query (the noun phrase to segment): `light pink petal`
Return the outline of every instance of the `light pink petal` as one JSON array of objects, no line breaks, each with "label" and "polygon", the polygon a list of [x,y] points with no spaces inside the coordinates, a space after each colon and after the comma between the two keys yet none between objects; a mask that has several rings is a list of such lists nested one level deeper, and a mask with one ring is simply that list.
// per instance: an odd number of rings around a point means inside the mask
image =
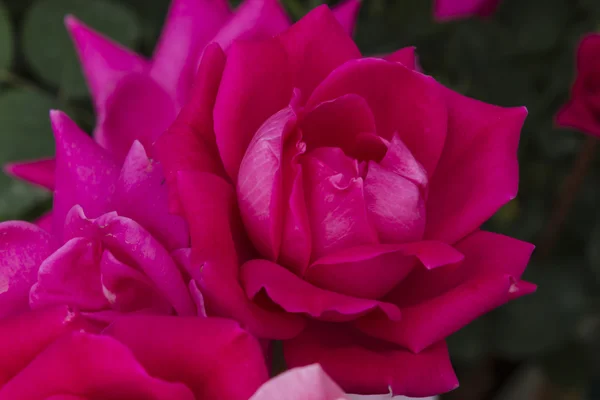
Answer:
[{"label": "light pink petal", "polygon": [[236,231],[241,229],[235,198],[234,188],[222,178],[204,172],[182,172],[179,177],[178,184],[182,205],[190,227],[192,243],[192,264],[190,273],[196,281],[204,296],[208,314],[230,317],[238,321],[251,332],[260,338],[283,339],[293,337],[303,329],[304,322],[301,317],[279,312],[272,312],[261,308],[249,300],[239,284],[239,263],[235,240],[239,235]]},{"label": "light pink petal", "polygon": [[255,134],[267,119],[287,106],[292,96],[292,89],[287,58],[283,48],[274,40],[258,42],[238,42],[230,49],[214,109],[214,122],[217,145],[225,168],[233,182],[237,181],[240,164],[248,146]]},{"label": "light pink petal", "polygon": [[54,190],[55,180],[55,174],[56,162],[54,158],[50,158],[27,162],[8,163],[4,167],[5,172],[10,175],[50,190]]},{"label": "light pink petal", "polygon": [[262,386],[259,389],[249,400],[343,400],[347,398],[337,384],[331,380],[318,364],[314,364],[304,367],[296,368],[285,372],[273,378]]},{"label": "light pink petal", "polygon": [[105,332],[129,347],[135,356],[151,375],[172,382],[182,382],[193,391],[196,399],[217,399],[246,400],[269,378],[260,346],[257,340],[233,321],[217,318],[145,317],[126,317],[113,323]]},{"label": "light pink petal", "polygon": [[39,265],[54,251],[51,235],[44,230],[32,224],[20,221],[0,222],[0,319],[7,316],[24,311],[28,309],[30,287],[36,282]]},{"label": "light pink petal", "polygon": [[0,388],[26,366],[47,346],[60,336],[73,329],[78,327],[78,319],[74,313],[64,306],[57,308],[53,308],[23,313],[4,319],[0,321],[0,360]]},{"label": "light pink petal", "polygon": [[363,394],[379,394],[391,392],[395,395],[404,395],[412,397],[422,397],[440,394],[455,389],[459,384],[453,371],[445,342],[438,343],[418,354],[414,354],[404,349],[356,334],[349,327],[338,324],[315,324],[293,339],[284,342],[284,353],[287,365],[291,368],[319,363],[327,374],[347,392]]},{"label": "light pink petal", "polygon": [[351,93],[361,96],[366,100],[375,117],[378,135],[389,140],[397,133],[415,157],[432,176],[443,150],[447,127],[447,109],[442,90],[436,82],[431,78],[409,69],[399,63],[373,58],[367,58],[348,62],[335,70],[315,89],[308,102],[308,107]]},{"label": "light pink petal", "polygon": [[358,166],[356,162],[347,156],[338,148],[318,148],[307,155],[304,161],[305,192],[307,200],[313,243],[313,259],[335,251],[350,247],[378,243],[377,234],[370,222],[368,217],[364,195],[363,180],[358,176]]},{"label": "light pink petal", "polygon": [[246,153],[240,165],[237,187],[238,198],[241,215],[250,238],[260,253],[265,257],[271,260],[277,260],[279,253],[283,222],[283,168],[284,147],[287,139],[293,135],[296,128],[296,115],[291,107],[287,107],[271,117],[260,128],[248,146]]},{"label": "light pink petal", "polygon": [[166,249],[147,231],[133,220],[123,217],[116,217],[100,227],[103,238],[103,243],[112,253],[125,256],[127,260],[131,260],[153,283],[161,295],[169,301],[178,314],[184,316],[196,314],[196,309],[187,289],[187,286],[178,267]]},{"label": "light pink petal", "polygon": [[94,135],[98,142],[112,153],[121,161],[125,158],[132,144],[136,140],[140,141],[148,151],[152,150],[152,145],[163,132],[167,130],[177,115],[177,110],[173,101],[169,94],[152,79],[144,74],[129,74],[118,82],[105,104],[105,113],[98,113],[98,122]]},{"label": "light pink petal", "polygon": [[348,35],[352,36],[354,32],[358,17],[360,9],[361,4],[361,0],[345,0],[332,9],[332,11],[337,20],[344,29]]},{"label": "light pink petal", "polygon": [[49,211],[34,221],[35,225],[36,225],[41,228],[48,232],[52,232],[53,218],[53,212]]},{"label": "light pink petal", "polygon": [[459,262],[463,258],[462,254],[450,246],[441,242],[425,242],[391,245],[375,245],[350,248],[326,256],[315,261],[307,270],[304,277],[307,281],[321,288],[353,296],[376,299],[384,296],[406,277],[420,261],[427,270]]},{"label": "light pink petal", "polygon": [[416,270],[397,289],[388,299],[401,307],[403,314],[402,321],[391,323],[383,319],[367,317],[357,322],[357,326],[364,332],[375,337],[389,341],[418,352],[443,339],[484,314],[516,297],[530,293],[533,288],[528,284],[521,285],[519,280],[534,248],[530,244],[500,235],[486,232],[478,232],[471,235],[456,245],[457,249],[465,256],[463,263],[430,271]]},{"label": "light pink petal", "polygon": [[98,243],[93,240],[85,238],[74,238],[69,241],[45,260],[40,266],[37,281],[31,289],[30,300],[30,305],[34,309],[65,304],[87,311],[96,311],[109,306],[103,293],[100,278],[100,269],[99,265],[101,254],[101,249]]},{"label": "light pink petal", "polygon": [[168,195],[167,188],[164,184],[164,176],[160,164],[148,158],[142,144],[135,140],[122,168],[120,176],[117,182],[115,194],[115,210],[118,214],[132,219],[141,225],[163,244],[168,251],[189,246],[189,238],[186,224],[181,217],[170,214],[168,210]]},{"label": "light pink petal", "polygon": [[228,50],[234,41],[241,40],[253,40],[270,38],[286,30],[291,24],[288,16],[278,0],[245,0],[235,12],[235,14],[219,31],[212,41],[220,45],[223,49]]},{"label": "light pink petal", "polygon": [[146,60],[115,42],[96,32],[72,16],[67,16],[65,22],[81,61],[84,73],[93,98],[97,113],[101,116],[105,114],[106,101],[116,88],[117,82],[123,77],[131,73],[143,73],[150,67]]},{"label": "light pink petal", "polygon": [[524,108],[502,108],[477,101],[461,95],[448,89],[444,88],[449,110],[448,133],[444,150],[435,175],[430,181],[427,208],[427,219],[426,238],[440,240],[453,243],[475,230],[501,207],[516,196],[518,188],[518,168],[517,151],[520,133],[528,110]]},{"label": "light pink petal", "polygon": [[138,362],[128,348],[111,337],[91,335],[78,332],[63,337],[53,343],[15,377],[0,389],[0,399],[41,400],[58,393],[73,394],[93,398],[107,398],[141,400],[195,400],[192,394],[182,383],[170,383],[151,377]]},{"label": "light pink petal", "polygon": [[59,239],[62,238],[63,226],[67,214],[76,203],[83,208],[88,216],[93,218],[113,210],[113,198],[116,182],[119,175],[119,169],[111,154],[104,150],[87,135],[78,128],[64,113],[57,111],[51,111],[51,119],[56,141],[56,174],[57,178],[55,191],[53,215],[54,219],[54,231]]},{"label": "light pink petal", "polygon": [[169,94],[179,107],[186,103],[202,50],[232,15],[227,0],[174,0],[171,4],[163,30],[154,53],[150,72],[150,76],[158,82]]},{"label": "light pink petal", "polygon": [[177,193],[177,171],[184,171],[195,170],[211,172],[220,175],[225,175],[221,161],[219,157],[213,125],[213,110],[225,63],[225,56],[219,45],[211,44],[205,48],[188,101],[184,106],[174,122],[165,133],[160,136],[155,145],[155,152],[163,166],[169,189],[169,207],[171,212],[181,213]]},{"label": "light pink petal", "polygon": [[293,313],[303,313],[315,318],[328,321],[348,321],[377,310],[383,312],[386,318],[393,320],[400,320],[400,310],[391,304],[382,302],[343,295],[316,287],[298,277],[286,269],[274,263],[264,260],[253,260],[243,264],[241,272],[241,279],[248,296],[253,299],[263,290],[271,300],[288,312]]},{"label": "light pink petal", "polygon": [[335,69],[349,60],[361,58],[360,52],[345,30],[339,23],[326,5],[322,5],[311,11],[303,18],[282,34],[278,38],[287,53],[293,76],[293,83],[295,88],[299,88],[303,101],[306,101],[314,89],[322,81]]},{"label": "light pink petal", "polygon": [[434,15],[437,20],[443,21],[467,17],[477,15],[477,16],[486,17],[492,15],[496,10],[501,0],[434,0]]},{"label": "light pink petal", "polygon": [[427,194],[428,184],[429,178],[428,180],[427,172],[424,168],[414,157],[410,151],[396,133],[388,145],[388,149],[384,157],[379,164],[385,169],[405,178],[414,183],[421,191],[425,195]]},{"label": "light pink petal", "polygon": [[383,58],[386,60],[394,62],[398,62],[402,64],[408,68],[412,70],[419,70],[417,63],[417,57],[415,53],[415,47],[406,47],[400,49],[389,55]]},{"label": "light pink petal", "polygon": [[196,282],[192,279],[189,284],[190,295],[191,295],[193,299],[197,309],[199,317],[207,317],[205,305],[204,298]]}]

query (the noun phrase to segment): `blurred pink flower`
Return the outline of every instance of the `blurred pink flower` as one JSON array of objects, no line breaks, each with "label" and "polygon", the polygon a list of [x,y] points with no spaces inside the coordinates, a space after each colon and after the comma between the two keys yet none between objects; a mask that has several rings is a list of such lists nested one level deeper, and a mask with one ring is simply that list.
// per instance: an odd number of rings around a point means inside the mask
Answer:
[{"label": "blurred pink flower", "polygon": [[434,15],[437,20],[443,21],[469,17],[473,16],[488,17],[495,13],[501,0],[434,0]]},{"label": "blurred pink flower", "polygon": [[270,39],[235,42],[226,54],[217,43],[206,47],[189,100],[170,129],[158,139],[155,150],[165,169],[172,210],[185,216],[190,228],[192,250],[189,271],[205,297],[208,312],[236,319],[260,338],[284,340],[284,354],[289,367],[318,363],[345,391],[357,393],[392,393],[420,397],[448,391],[457,386],[444,339],[476,318],[514,298],[533,292],[536,286],[520,280],[534,246],[518,240],[480,230],[480,225],[516,195],[518,186],[517,147],[526,109],[496,107],[457,94],[415,70],[414,49],[404,49],[384,59],[362,57],[354,43],[326,6],[318,8],[282,34]]},{"label": "blurred pink flower", "polygon": [[577,50],[576,71],[576,77],[571,92],[571,96],[569,100],[560,110],[556,116],[556,121],[559,126],[573,128],[595,136],[600,136],[600,34],[589,34],[582,39]]}]

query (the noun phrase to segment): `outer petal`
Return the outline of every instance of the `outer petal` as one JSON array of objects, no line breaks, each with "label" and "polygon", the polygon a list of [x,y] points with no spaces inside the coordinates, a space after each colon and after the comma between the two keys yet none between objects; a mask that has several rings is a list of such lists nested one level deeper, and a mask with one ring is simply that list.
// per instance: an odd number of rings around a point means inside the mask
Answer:
[{"label": "outer petal", "polygon": [[54,230],[60,240],[62,236],[64,222],[67,214],[74,205],[78,204],[82,206],[88,216],[95,217],[113,210],[112,203],[116,183],[119,173],[117,165],[110,154],[99,146],[88,136],[83,132],[62,112],[52,111],[51,118],[56,140],[57,165],[56,170],[57,180],[54,201]]},{"label": "outer petal", "polygon": [[365,298],[378,299],[385,295],[402,281],[413,269],[417,264],[417,258],[427,269],[431,269],[461,261],[463,257],[461,253],[449,246],[441,242],[418,242],[414,243],[391,245],[376,245],[350,248],[326,256],[315,261],[306,271],[304,278],[309,282],[319,287],[339,293]]},{"label": "outer petal", "polygon": [[171,5],[162,33],[154,53],[150,75],[166,90],[179,106],[185,103],[193,80],[202,50],[232,15],[227,0],[174,0]]},{"label": "outer petal", "polygon": [[400,49],[393,53],[385,57],[386,60],[394,62],[398,62],[402,64],[408,68],[412,70],[419,70],[417,63],[417,57],[415,53],[415,47],[406,47]]},{"label": "outer petal", "polygon": [[349,61],[335,70],[315,89],[308,102],[308,107],[351,93],[361,96],[366,100],[375,117],[377,128],[377,134],[387,139],[391,139],[394,133],[398,133],[401,139],[419,162],[423,165],[430,175],[434,172],[442,151],[446,137],[447,123],[447,110],[442,91],[438,84],[431,78],[409,69],[398,63],[372,58]]},{"label": "outer petal", "polygon": [[135,141],[124,163],[115,191],[115,210],[121,215],[133,219],[147,230],[164,245],[167,250],[172,250],[189,246],[189,238],[186,225],[183,219],[168,212],[168,195],[163,176],[161,165],[148,159],[145,151],[141,143]]},{"label": "outer petal", "polygon": [[278,0],[245,0],[243,4],[237,9],[235,15],[228,22],[218,33],[213,40],[226,50],[237,40],[260,39],[270,38],[284,31],[291,25],[288,17]]},{"label": "outer petal", "polygon": [[287,53],[293,75],[294,87],[299,88],[302,99],[306,101],[316,86],[335,69],[347,61],[360,58],[361,54],[356,45],[344,30],[327,6],[323,5],[316,8],[278,37]]},{"label": "outer petal", "polygon": [[434,15],[437,20],[449,20],[458,18],[462,18],[474,15],[485,17],[492,15],[496,10],[501,0],[434,0]]},{"label": "outer petal", "polygon": [[194,400],[192,393],[180,383],[168,383],[149,376],[135,359],[131,351],[113,338],[82,333],[73,333],[58,340],[51,345],[7,384],[0,389],[0,400],[20,399],[25,400],[38,400],[62,393],[79,395],[92,398],[105,398],[109,396],[115,399],[148,400],[169,400],[173,399]]},{"label": "outer petal", "polygon": [[28,310],[29,291],[32,285],[36,282],[38,269],[43,260],[51,254],[53,250],[51,236],[44,230],[26,222],[12,221],[0,223],[0,319],[9,315]]},{"label": "outer petal", "polygon": [[354,32],[358,16],[360,10],[361,0],[346,0],[332,9],[333,13],[337,20],[344,29],[348,35],[352,36]]},{"label": "outer petal", "polygon": [[292,313],[304,313],[321,320],[338,322],[351,320],[376,310],[382,311],[387,319],[400,320],[400,310],[393,305],[373,300],[362,299],[348,296],[321,289],[304,281],[283,267],[265,260],[253,260],[243,264],[241,272],[241,278],[248,297],[255,298],[263,289],[270,299],[286,311]]},{"label": "outer petal", "polygon": [[8,174],[26,181],[43,187],[50,190],[54,190],[55,180],[55,175],[56,161],[52,158],[44,159],[28,162],[10,163],[5,165],[4,170]]},{"label": "outer petal", "polygon": [[119,160],[123,160],[127,154],[132,144],[136,140],[140,141],[146,149],[151,150],[154,142],[170,125],[174,120],[177,114],[177,109],[172,98],[159,84],[145,74],[129,74],[117,83],[112,94],[107,99],[105,106],[106,112],[98,114],[98,123],[94,136],[98,142],[116,156]]},{"label": "outer petal", "polygon": [[48,232],[52,232],[53,219],[53,215],[51,211],[48,212],[44,214],[36,220],[34,222],[37,226]]},{"label": "outer petal", "polygon": [[269,117],[287,106],[292,96],[292,86],[286,54],[279,44],[274,40],[258,42],[238,42],[230,49],[214,109],[214,122],[217,144],[225,168],[233,182],[237,181],[240,164],[248,146],[257,131]]},{"label": "outer petal", "polygon": [[216,318],[147,317],[126,317],[113,323],[105,332],[129,347],[135,356],[151,375],[172,382],[182,382],[193,391],[196,399],[216,399],[247,400],[261,384],[268,380],[268,374],[261,348],[256,340],[233,321]]},{"label": "outer petal", "polygon": [[116,83],[124,76],[131,73],[144,73],[149,67],[148,62],[136,54],[91,29],[72,16],[67,16],[65,22],[68,30],[73,40],[83,67],[84,74],[93,97],[97,113],[101,116],[105,114],[106,101],[116,87]]},{"label": "outer petal", "polygon": [[319,324],[306,329],[297,337],[284,343],[284,354],[288,366],[295,367],[318,363],[322,366],[326,373],[347,392],[366,394],[376,394],[389,393],[391,387],[392,393],[416,397],[435,395],[449,391],[459,386],[453,370],[445,343],[438,343],[418,354],[413,354],[406,350],[392,345],[370,339],[360,335],[354,335],[350,328],[337,324]]},{"label": "outer petal", "polygon": [[518,166],[517,153],[520,131],[527,114],[526,108],[503,108],[483,103],[463,96],[446,88],[445,94],[450,112],[446,145],[435,176],[430,180],[430,188],[427,206],[427,219],[426,238],[440,240],[453,243],[475,230],[502,206],[515,197],[518,189]]},{"label": "outer petal", "polygon": [[336,383],[332,381],[318,364],[314,364],[308,366],[289,370],[277,376],[266,383],[249,399],[251,400],[342,400],[346,398],[345,395]]},{"label": "outer petal", "polygon": [[528,285],[520,285],[519,281],[533,249],[532,245],[508,237],[486,232],[477,232],[457,244],[457,249],[465,255],[464,263],[448,268],[442,268],[432,271],[416,271],[397,288],[397,292],[388,297],[402,308],[403,316],[402,321],[391,323],[383,319],[366,318],[357,322],[357,326],[369,335],[396,343],[415,352],[419,352],[436,342],[447,337],[480,316],[520,295],[530,293],[532,288]]},{"label": "outer petal", "polygon": [[178,184],[182,205],[190,227],[192,242],[192,275],[197,282],[204,296],[208,312],[234,318],[260,338],[283,339],[293,337],[303,329],[303,321],[301,317],[283,313],[266,311],[250,301],[239,284],[239,263],[234,238],[239,236],[235,231],[243,229],[240,225],[235,202],[235,193],[233,187],[221,178],[207,173],[189,173],[180,173]]}]

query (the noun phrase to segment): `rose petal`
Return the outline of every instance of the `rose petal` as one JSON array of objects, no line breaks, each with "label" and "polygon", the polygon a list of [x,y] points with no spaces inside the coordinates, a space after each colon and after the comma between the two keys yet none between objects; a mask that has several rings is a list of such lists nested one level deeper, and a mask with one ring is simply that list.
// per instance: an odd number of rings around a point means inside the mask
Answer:
[{"label": "rose petal", "polygon": [[476,15],[483,17],[491,16],[496,10],[501,0],[434,0],[434,15],[437,20],[444,21]]},{"label": "rose petal", "polygon": [[415,52],[416,48],[414,47],[406,47],[398,50],[391,54],[388,55],[383,59],[394,62],[398,62],[402,64],[408,68],[412,70],[419,70],[417,63],[417,57]]},{"label": "rose petal", "polygon": [[454,389],[459,385],[451,365],[446,345],[442,341],[418,354],[413,354],[407,350],[353,333],[350,327],[337,324],[316,324],[308,328],[295,338],[284,342],[284,353],[287,365],[292,368],[316,363],[320,364],[327,374],[347,392],[365,394],[390,393],[405,395],[413,397],[423,397],[443,393]]},{"label": "rose petal", "polygon": [[440,242],[423,242],[393,245],[375,245],[351,248],[334,253],[317,260],[308,268],[304,277],[309,282],[321,288],[352,296],[375,299],[380,298],[389,292],[409,274],[417,264],[417,259],[428,269],[456,263],[462,260],[462,254],[450,246]]},{"label": "rose petal", "polygon": [[192,264],[190,273],[198,284],[204,296],[209,313],[230,317],[240,322],[259,338],[283,339],[293,337],[303,329],[304,322],[301,317],[279,312],[270,312],[259,307],[248,299],[239,283],[239,266],[234,237],[238,236],[235,231],[243,228],[235,221],[240,219],[236,212],[235,193],[233,187],[223,179],[211,174],[200,172],[181,172],[178,179],[178,184],[182,205],[190,227],[192,243]]},{"label": "rose petal", "polygon": [[0,319],[5,317],[28,309],[29,293],[30,288],[36,282],[39,265],[53,252],[54,248],[51,236],[44,230],[26,222],[16,221],[0,222]]},{"label": "rose petal", "polygon": [[520,131],[527,114],[526,108],[503,108],[483,103],[463,96],[446,88],[445,90],[449,111],[448,133],[444,150],[435,175],[430,181],[430,187],[427,205],[427,219],[426,238],[453,243],[476,229],[496,212],[502,206],[515,197],[518,189],[518,166],[517,153]]},{"label": "rose petal", "polygon": [[332,381],[318,364],[314,364],[308,366],[289,370],[277,376],[266,383],[249,399],[251,400],[344,400],[346,396],[339,387]]},{"label": "rose petal", "polygon": [[196,399],[217,399],[246,400],[269,378],[260,346],[256,340],[233,321],[216,318],[146,317],[127,317],[116,321],[105,332],[128,346],[135,356],[151,375],[173,382],[183,382],[193,391]]},{"label": "rose petal", "polygon": [[311,11],[303,18],[283,33],[278,38],[287,53],[293,77],[294,87],[299,88],[303,101],[306,101],[316,86],[335,69],[349,60],[361,58],[360,52],[345,30],[339,23],[326,5],[322,5]]},{"label": "rose petal", "polygon": [[333,8],[332,11],[334,15],[339,23],[344,29],[350,37],[354,32],[360,9],[361,4],[361,0],[345,0]]},{"label": "rose petal", "polygon": [[248,146],[255,134],[267,119],[287,106],[292,95],[292,89],[287,58],[284,49],[274,40],[258,42],[238,42],[230,49],[214,109],[214,124],[217,144],[222,161],[229,176],[233,181],[237,181],[240,164]]},{"label": "rose petal", "polygon": [[36,220],[34,222],[37,226],[48,232],[52,232],[53,216],[52,212],[50,211],[44,214]]},{"label": "rose petal", "polygon": [[431,78],[409,69],[398,63],[372,58],[349,61],[332,72],[313,92],[308,102],[308,107],[312,107],[324,101],[331,100],[349,93],[353,93],[362,97],[366,100],[375,117],[378,135],[389,140],[396,132],[411,151],[414,156],[426,169],[431,177],[435,169],[444,147],[447,125],[447,108],[439,85]]},{"label": "rose petal", "polygon": [[382,311],[387,319],[400,320],[400,310],[390,304],[377,301],[352,297],[321,289],[303,280],[284,268],[274,263],[264,260],[252,260],[243,265],[241,271],[241,279],[248,297],[253,298],[257,296],[262,289],[270,299],[286,311],[292,313],[305,313],[312,317],[328,321],[344,321],[351,320],[376,310]]},{"label": "rose petal", "polygon": [[150,74],[170,95],[180,106],[186,102],[191,84],[195,74],[198,60],[202,50],[232,15],[227,0],[174,0],[171,4],[164,27],[153,56]]},{"label": "rose petal", "polygon": [[4,169],[7,174],[45,188],[50,190],[54,190],[55,180],[55,174],[56,162],[54,158],[49,158],[26,162],[10,163],[5,165]]}]

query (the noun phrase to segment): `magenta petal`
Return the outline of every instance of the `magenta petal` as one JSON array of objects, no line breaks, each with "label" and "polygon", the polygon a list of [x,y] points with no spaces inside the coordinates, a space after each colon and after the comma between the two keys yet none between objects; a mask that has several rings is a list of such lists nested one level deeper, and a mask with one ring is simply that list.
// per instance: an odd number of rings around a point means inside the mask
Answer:
[{"label": "magenta petal", "polygon": [[149,65],[145,59],[91,29],[72,16],[67,16],[65,22],[77,50],[95,105],[98,115],[105,115],[105,108],[107,99],[115,88],[116,82],[124,76],[131,73],[143,73],[148,69]]},{"label": "magenta petal", "polygon": [[77,320],[76,315],[65,306],[61,307],[23,313],[0,321],[0,359],[0,388],[29,363],[47,346],[60,336],[72,329],[77,328],[76,324]]},{"label": "magenta petal", "polygon": [[347,392],[366,394],[382,394],[391,392],[395,395],[404,395],[412,397],[423,397],[440,394],[458,388],[458,382],[453,370],[445,343],[438,343],[418,354],[413,354],[407,350],[354,334],[349,327],[337,324],[316,324],[295,338],[284,342],[284,352],[286,363],[290,368],[308,365],[318,362],[327,374]]},{"label": "magenta petal", "polygon": [[278,38],[287,53],[293,76],[294,87],[300,89],[300,93],[304,101],[309,97],[315,87],[335,69],[349,60],[361,58],[360,52],[353,41],[348,35],[327,6],[322,5],[309,12],[306,16],[281,35]]},{"label": "magenta petal", "polygon": [[417,61],[417,57],[415,53],[415,47],[406,47],[398,50],[391,54],[388,55],[383,59],[394,62],[398,62],[402,64],[408,68],[412,70],[418,70]]},{"label": "magenta petal", "polygon": [[263,256],[273,261],[277,259],[281,243],[281,238],[283,219],[283,172],[282,161],[286,139],[294,132],[296,121],[296,115],[289,106],[267,120],[258,131],[248,146],[246,153],[240,165],[237,187],[238,198],[241,215],[250,238],[256,247]]},{"label": "magenta petal", "polygon": [[26,181],[40,186],[50,190],[54,190],[55,180],[55,174],[56,162],[54,158],[47,159],[43,159],[29,162],[22,162],[6,164],[4,168],[5,172],[8,174]]},{"label": "magenta petal", "polygon": [[274,40],[258,42],[238,42],[230,49],[214,109],[214,122],[217,145],[225,168],[233,182],[237,181],[239,167],[246,150],[254,135],[267,119],[287,106],[292,96],[292,89],[287,58],[283,48]]},{"label": "magenta petal", "polygon": [[166,382],[149,376],[135,358],[130,350],[113,338],[77,332],[63,337],[53,343],[15,377],[0,389],[0,399],[41,400],[58,393],[73,394],[91,398],[125,398],[133,400],[194,400],[194,396],[183,384]]},{"label": "magenta petal", "polygon": [[286,311],[292,313],[304,313],[314,318],[329,321],[348,321],[377,310],[382,311],[388,319],[397,320],[401,318],[399,309],[390,304],[372,300],[357,298],[333,292],[316,287],[298,277],[286,269],[274,263],[264,260],[252,260],[243,265],[241,271],[241,280],[250,299],[256,297],[263,289],[269,298]]},{"label": "magenta petal", "polygon": [[401,64],[373,58],[367,58],[348,62],[335,70],[315,89],[308,102],[309,108],[324,101],[331,100],[349,93],[353,93],[362,97],[366,100],[374,114],[377,127],[377,134],[389,140],[397,133],[415,157],[426,169],[431,177],[444,148],[447,126],[447,108],[443,96],[443,91],[433,79],[405,67]]},{"label": "magenta petal", "polygon": [[501,0],[434,0],[434,15],[437,20],[443,21],[467,17],[475,15],[485,17],[492,15],[496,10]]},{"label": "magenta petal", "polygon": [[345,395],[336,383],[332,381],[318,364],[315,364],[304,367],[296,368],[285,372],[273,378],[262,386],[259,389],[249,400],[342,400],[347,399]]},{"label": "magenta petal", "polygon": [[189,242],[187,227],[183,219],[168,212],[168,193],[164,181],[161,165],[149,159],[141,143],[135,141],[132,146],[122,168],[120,177],[117,182],[115,194],[115,210],[120,215],[133,219],[147,230],[164,245],[167,250],[172,250],[188,246]]},{"label": "magenta petal", "polygon": [[150,76],[160,84],[180,106],[185,103],[193,80],[202,50],[232,15],[227,0],[173,0],[162,33],[154,53],[150,72]]},{"label": "magenta petal", "polygon": [[361,0],[346,0],[335,6],[332,11],[337,20],[344,29],[347,34],[351,36],[354,32],[355,27],[360,9],[361,4]]},{"label": "magenta petal", "polygon": [[89,217],[97,217],[112,210],[112,203],[115,186],[119,173],[117,164],[109,153],[104,150],[82,131],[63,112],[51,111],[51,119],[56,141],[56,174],[57,178],[54,201],[54,230],[58,238],[62,238],[63,227],[66,215],[76,203],[81,206]]},{"label": "magenta petal", "polygon": [[239,265],[234,238],[239,237],[237,230],[242,230],[236,210],[234,187],[221,178],[204,172],[182,172],[179,177],[178,184],[182,205],[190,227],[192,243],[192,263],[190,273],[198,284],[204,296],[208,312],[237,320],[259,338],[285,339],[296,336],[303,328],[304,322],[301,317],[279,312],[271,312],[263,309],[250,301],[239,284]]},{"label": "magenta petal", "polygon": [[32,285],[36,282],[38,269],[43,260],[53,252],[53,243],[50,234],[35,225],[19,221],[10,221],[0,223],[0,264],[0,318],[20,312],[28,309],[29,291]]},{"label": "magenta petal", "polygon": [[504,108],[486,104],[469,98],[444,88],[449,110],[448,133],[444,150],[435,175],[430,181],[430,187],[427,205],[427,219],[426,238],[454,243],[476,229],[494,214],[498,209],[516,196],[518,188],[518,165],[517,154],[520,132],[527,114],[526,108]]},{"label": "magenta petal", "polygon": [[117,159],[123,160],[127,154],[132,144],[136,140],[140,141],[146,149],[151,150],[156,139],[171,125],[177,114],[177,110],[169,94],[149,77],[143,74],[129,74],[116,84],[113,92],[106,102],[106,114],[99,113],[97,127],[94,133],[96,140],[104,147],[114,154]]},{"label": "magenta petal", "polygon": [[375,337],[393,342],[417,352],[448,336],[480,316],[518,296],[526,294],[534,288],[529,284],[521,285],[519,280],[527,264],[534,246],[530,244],[497,234],[480,231],[470,235],[455,246],[465,257],[461,264],[431,271],[415,270],[387,299],[401,306],[404,318],[398,322],[390,323],[384,319],[367,317],[357,322],[357,326],[364,332]]},{"label": "magenta petal", "polygon": [[53,215],[51,211],[48,212],[44,214],[36,220],[34,222],[37,226],[48,232],[52,232],[53,219]]},{"label": "magenta petal", "polygon": [[229,49],[234,41],[241,40],[248,40],[265,39],[270,38],[286,30],[291,24],[286,12],[283,8],[278,0],[245,0],[236,11],[234,16],[224,25],[212,41],[218,44],[225,50]]},{"label": "magenta petal", "polygon": [[321,288],[353,296],[364,298],[381,298],[405,278],[417,264],[417,259],[428,269],[456,263],[463,259],[462,254],[450,246],[441,242],[425,242],[391,245],[376,245],[350,248],[326,256],[317,260],[308,268],[304,277],[307,281]]},{"label": "magenta petal", "polygon": [[217,318],[145,317],[126,317],[116,321],[105,332],[129,347],[135,356],[151,375],[173,382],[182,382],[193,391],[196,399],[217,399],[246,400],[263,383],[268,379],[268,374],[258,341],[232,321]]}]

